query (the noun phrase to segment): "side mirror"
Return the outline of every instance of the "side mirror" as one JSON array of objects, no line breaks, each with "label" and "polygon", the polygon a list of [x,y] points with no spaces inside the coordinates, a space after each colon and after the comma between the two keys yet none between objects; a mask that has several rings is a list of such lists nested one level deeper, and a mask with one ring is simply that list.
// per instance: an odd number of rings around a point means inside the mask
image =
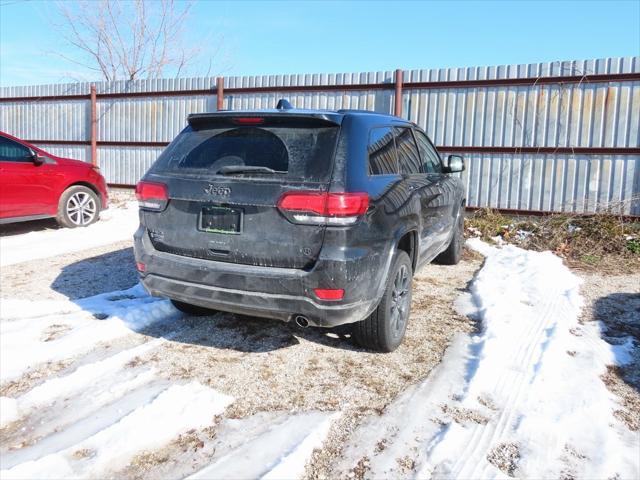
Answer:
[{"label": "side mirror", "polygon": [[463,157],[459,155],[449,155],[447,158],[446,171],[449,173],[456,173],[461,172],[465,170],[465,166]]},{"label": "side mirror", "polygon": [[45,157],[33,150],[31,150],[31,154],[32,162],[37,166],[41,165],[46,162],[45,161]]}]

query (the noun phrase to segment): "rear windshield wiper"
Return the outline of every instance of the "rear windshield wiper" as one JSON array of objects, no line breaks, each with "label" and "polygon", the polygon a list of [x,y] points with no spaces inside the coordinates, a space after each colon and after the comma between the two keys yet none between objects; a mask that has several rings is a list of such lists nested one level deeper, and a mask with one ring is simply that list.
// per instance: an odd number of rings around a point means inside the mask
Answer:
[{"label": "rear windshield wiper", "polygon": [[229,175],[235,174],[250,173],[279,174],[285,173],[287,172],[279,171],[275,170],[268,167],[260,166],[246,166],[238,165],[236,166],[233,165],[221,167],[216,173],[218,174]]}]

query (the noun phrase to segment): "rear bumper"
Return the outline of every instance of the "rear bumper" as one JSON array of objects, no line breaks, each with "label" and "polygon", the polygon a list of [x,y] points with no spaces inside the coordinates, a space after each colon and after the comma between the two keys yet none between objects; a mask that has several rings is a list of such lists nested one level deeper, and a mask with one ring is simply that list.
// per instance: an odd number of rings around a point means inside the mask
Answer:
[{"label": "rear bumper", "polygon": [[[312,326],[329,327],[360,321],[368,316],[376,307],[382,294],[386,277],[386,255],[375,254],[358,249],[358,255],[345,255],[344,249],[338,251],[340,257],[328,258],[324,249],[314,268],[308,271],[303,270],[243,265],[184,257],[155,250],[144,228],[140,228],[134,236],[136,261],[145,263],[145,273],[141,275],[141,281],[150,294],[169,298],[213,309],[247,315],[290,321],[299,315],[304,316]],[[312,288],[346,288],[345,298],[340,301],[323,301],[316,298]]]},{"label": "rear bumper", "polygon": [[96,169],[91,169],[88,180],[90,184],[94,186],[94,189],[98,191],[100,198],[101,210],[105,210],[109,208],[109,200],[108,189],[104,178]]},{"label": "rear bumper", "polygon": [[105,190],[105,192],[101,192],[101,210],[107,210],[109,207],[109,199],[108,194]]},{"label": "rear bumper", "polygon": [[330,305],[322,305],[308,298],[281,294],[273,294],[231,289],[188,282],[169,278],[153,274],[149,274],[142,278],[142,283],[150,294],[156,296],[166,296],[173,299],[218,310],[253,316],[277,319],[284,321],[293,321],[298,314],[304,316],[312,326],[329,327],[361,320],[366,317],[371,306],[370,302],[363,301],[350,304]]}]

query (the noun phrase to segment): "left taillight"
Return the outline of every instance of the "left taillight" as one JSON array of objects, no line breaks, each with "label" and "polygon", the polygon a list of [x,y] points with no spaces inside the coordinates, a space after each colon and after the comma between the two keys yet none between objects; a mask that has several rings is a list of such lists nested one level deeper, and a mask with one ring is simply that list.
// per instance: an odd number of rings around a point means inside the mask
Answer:
[{"label": "left taillight", "polygon": [[154,182],[140,181],[136,187],[136,195],[140,208],[157,211],[161,211],[165,209],[168,202],[168,190],[165,184],[158,182]]}]

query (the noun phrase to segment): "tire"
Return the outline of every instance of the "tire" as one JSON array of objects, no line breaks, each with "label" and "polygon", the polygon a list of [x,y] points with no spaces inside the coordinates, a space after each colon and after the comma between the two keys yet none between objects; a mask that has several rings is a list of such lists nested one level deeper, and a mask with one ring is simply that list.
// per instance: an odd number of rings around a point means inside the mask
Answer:
[{"label": "tire", "polygon": [[99,219],[100,206],[100,200],[94,191],[89,188],[84,186],[77,185],[71,187],[64,191],[60,198],[58,206],[58,212],[56,218],[57,223],[63,227],[70,228],[85,227],[94,223]]},{"label": "tire", "polygon": [[364,320],[354,324],[352,331],[353,338],[361,347],[380,352],[392,352],[399,346],[404,337],[409,318],[411,302],[412,263],[406,252],[398,251],[395,256],[386,283],[385,290],[380,303],[371,315]]},{"label": "tire", "polygon": [[175,308],[184,313],[194,316],[208,316],[217,313],[217,311],[203,307],[183,302],[177,300],[171,299],[171,302]]},{"label": "tire", "polygon": [[455,227],[452,238],[449,245],[446,250],[439,254],[434,261],[439,264],[448,265],[455,265],[459,263],[461,259],[463,246],[464,246],[464,217],[462,212],[462,208],[461,206],[456,218]]}]

